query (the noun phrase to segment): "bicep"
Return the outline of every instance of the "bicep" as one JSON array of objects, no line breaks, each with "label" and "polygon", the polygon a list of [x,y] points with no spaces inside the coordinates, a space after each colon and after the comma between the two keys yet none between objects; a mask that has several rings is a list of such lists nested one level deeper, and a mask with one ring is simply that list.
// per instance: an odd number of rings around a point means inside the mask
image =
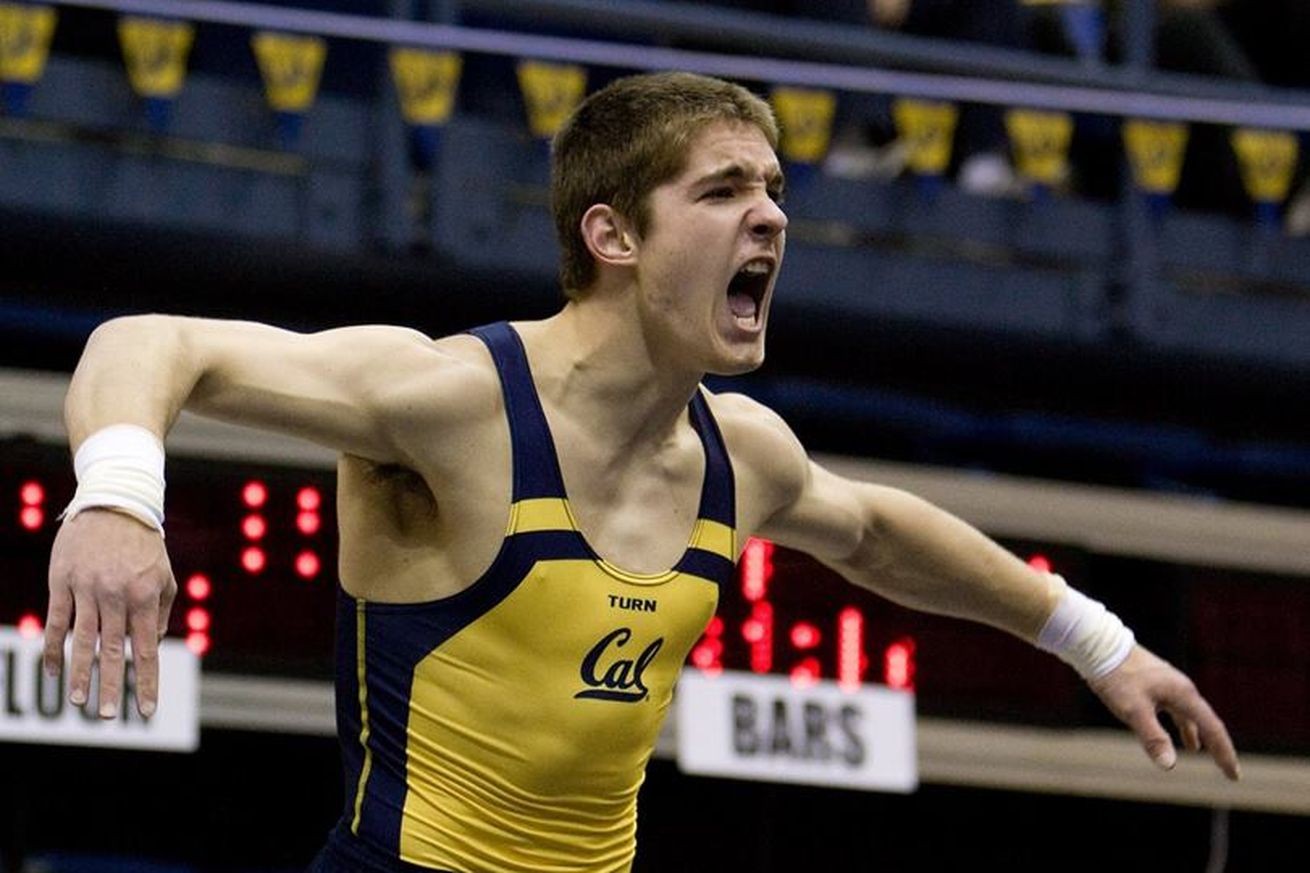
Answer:
[{"label": "bicep", "polygon": [[869,518],[866,509],[866,496],[861,491],[869,487],[836,475],[806,458],[803,478],[789,499],[771,515],[761,527],[761,534],[785,546],[806,552],[827,563],[839,562],[847,558],[857,550],[868,533]]},{"label": "bicep", "polygon": [[402,328],[375,326],[342,328],[315,333],[298,333],[258,323],[184,319],[179,324],[183,345],[199,376],[184,406],[198,413],[246,425],[283,432],[378,461],[400,461],[393,435],[386,427],[389,410],[412,377],[412,362],[431,351],[432,342],[420,333]]},{"label": "bicep", "polygon": [[829,563],[849,557],[864,540],[866,517],[861,489],[869,487],[838,476],[811,460],[795,434],[776,413],[755,401],[740,395],[718,395],[713,398],[738,471],[738,492],[743,510],[739,515],[744,534],[758,533],[785,546],[801,550]]}]

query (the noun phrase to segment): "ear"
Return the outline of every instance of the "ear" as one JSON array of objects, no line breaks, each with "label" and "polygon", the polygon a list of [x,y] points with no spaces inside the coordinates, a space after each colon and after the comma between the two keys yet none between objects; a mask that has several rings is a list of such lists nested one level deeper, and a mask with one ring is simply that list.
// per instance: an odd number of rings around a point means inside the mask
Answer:
[{"label": "ear", "polygon": [[582,237],[589,251],[599,264],[615,266],[631,266],[636,262],[637,240],[636,234],[625,217],[607,204],[594,204],[584,213],[580,225]]}]

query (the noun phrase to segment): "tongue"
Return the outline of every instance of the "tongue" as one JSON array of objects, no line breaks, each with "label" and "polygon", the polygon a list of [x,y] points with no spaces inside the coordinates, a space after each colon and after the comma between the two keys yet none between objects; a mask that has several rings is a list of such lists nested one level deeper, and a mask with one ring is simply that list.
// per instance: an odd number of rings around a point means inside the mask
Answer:
[{"label": "tongue", "polygon": [[755,299],[749,294],[742,292],[735,292],[729,294],[729,303],[730,309],[734,315],[739,318],[755,320],[757,314],[757,305]]}]

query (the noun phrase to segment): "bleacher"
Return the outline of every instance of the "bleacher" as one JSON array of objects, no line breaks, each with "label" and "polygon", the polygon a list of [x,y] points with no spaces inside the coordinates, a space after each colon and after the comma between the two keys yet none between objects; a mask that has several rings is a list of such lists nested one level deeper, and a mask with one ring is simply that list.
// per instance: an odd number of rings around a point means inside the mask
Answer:
[{"label": "bleacher", "polygon": [[[1045,107],[1063,100],[1108,125],[1125,119],[1085,110],[1135,109],[1138,118],[1214,121],[1310,128],[1310,99],[1299,93],[968,46],[948,46],[866,28],[673,3],[554,2],[472,4],[473,11],[502,31],[459,25],[457,4],[434,4],[431,22],[373,17],[405,3],[189,4],[195,46],[175,96],[146,98],[132,90],[114,29],[116,1],[60,5],[53,50],[40,76],[0,119],[0,206],[12,226],[7,334],[30,363],[32,346],[63,367],[89,324],[111,313],[149,307],[224,314],[246,287],[243,313],[305,327],[355,318],[411,322],[437,333],[489,316],[500,298],[528,312],[548,311],[556,299],[554,241],[547,212],[547,145],[530,131],[508,51],[536,48],[552,64],[597,57],[610,64],[580,64],[592,84],[626,71],[669,63],[738,74],[762,93],[779,86],[829,87],[838,107],[953,94],[988,103],[1021,98]],[[1029,412],[1067,406],[1099,467],[1132,427],[1151,427],[1159,407],[1198,437],[1255,440],[1236,454],[1277,456],[1280,474],[1310,481],[1310,467],[1287,443],[1310,438],[1284,398],[1304,384],[1310,326],[1310,243],[1250,217],[1189,212],[1125,185],[1117,202],[1039,193],[1020,199],[979,197],[909,172],[893,182],[833,178],[818,164],[792,162],[788,209],[793,225],[779,296],[776,361],[746,389],[774,397],[796,394],[795,376],[846,389],[855,408],[874,409],[890,388],[929,419],[933,393],[919,373],[959,382],[960,413],[995,416],[985,382],[1006,369]],[[273,28],[326,39],[321,85],[303,111],[277,113],[266,103],[249,36]],[[434,51],[464,51],[470,74],[452,85],[454,113],[437,122],[408,125],[386,57],[400,42]],[[106,279],[78,276],[56,247],[73,233],[106,250]],[[373,312],[351,312],[349,281],[383,260],[389,273]],[[786,410],[814,423],[815,437],[845,451],[839,415],[804,409]],[[177,288],[160,259],[184,250],[213,261]],[[956,461],[1024,471],[1013,447],[989,457]],[[798,344],[830,343],[835,354],[816,364]],[[138,0],[122,8],[161,13],[170,4]],[[1119,471],[1109,481],[1144,484],[1140,473]],[[1184,487],[1218,488],[1202,476]],[[1266,499],[1289,499],[1271,482]],[[1027,371],[1044,368],[1044,385]]]}]

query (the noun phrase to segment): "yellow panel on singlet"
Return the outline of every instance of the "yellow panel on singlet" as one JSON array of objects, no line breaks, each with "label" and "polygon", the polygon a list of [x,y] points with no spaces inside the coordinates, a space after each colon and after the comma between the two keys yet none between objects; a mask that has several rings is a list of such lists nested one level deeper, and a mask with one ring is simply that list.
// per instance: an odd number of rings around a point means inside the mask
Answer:
[{"label": "yellow panel on singlet", "polygon": [[464,632],[455,635],[420,663],[414,675],[408,734],[409,791],[401,833],[400,857],[410,862],[453,869],[522,871],[625,870],[631,865],[635,843],[637,793],[684,658],[713,613],[718,586],[700,578],[679,574],[651,585],[616,578],[590,560],[544,560],[536,563],[511,595]]},{"label": "yellow panel on singlet", "polygon": [[598,558],[577,529],[558,472],[554,449],[516,336],[503,327],[486,337],[502,375],[514,454],[514,501],[503,547],[490,569],[466,591],[441,601],[409,605],[362,603],[343,594],[339,623],[338,711],[349,794],[343,826],[373,850],[413,865],[465,873],[554,873],[629,870],[635,853],[637,794],[683,662],[715,611],[720,585],[730,579],[737,550],[731,467],[707,404],[698,393],[689,412],[706,452],[706,471],[697,521],[683,558],[668,572],[649,575],[627,573]]}]

